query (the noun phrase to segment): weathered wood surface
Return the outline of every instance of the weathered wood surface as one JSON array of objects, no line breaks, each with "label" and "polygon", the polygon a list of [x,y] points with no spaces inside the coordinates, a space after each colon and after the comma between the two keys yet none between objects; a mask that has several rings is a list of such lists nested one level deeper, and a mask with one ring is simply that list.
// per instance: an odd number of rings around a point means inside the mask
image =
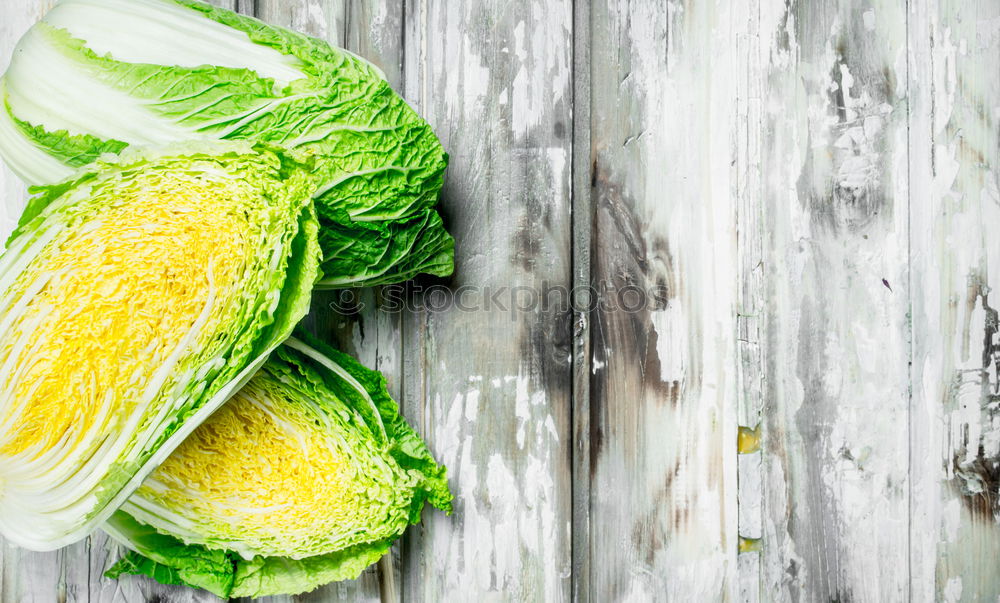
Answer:
[{"label": "weathered wood surface", "polygon": [[721,11],[707,2],[665,10],[666,4],[595,1],[591,17],[591,115],[593,247],[591,278],[600,303],[593,316],[590,406],[590,599],[595,600],[724,600],[734,598],[737,548],[735,327],[737,226],[734,200],[735,50],[728,42],[739,11]]},{"label": "weathered wood surface", "polygon": [[782,599],[885,601],[905,600],[908,593],[908,372],[909,350],[908,214],[906,14],[905,2],[801,3],[762,26],[762,50],[769,59],[763,67],[760,157],[763,231],[764,306],[761,333],[764,357],[762,593]]},{"label": "weathered wood surface", "polygon": [[571,261],[572,3],[566,0],[522,4],[490,0],[432,0],[406,2],[405,95],[433,126],[451,156],[441,208],[457,243],[455,275],[448,285],[454,291],[470,290],[464,305],[484,305],[500,290],[504,307],[469,312],[455,306],[435,312],[437,291],[415,298],[429,309],[404,316],[403,398],[407,413],[448,468],[456,497],[454,518],[433,514],[403,542],[403,599],[439,601],[457,598],[473,601],[499,596],[515,600],[567,601],[571,584],[571,318],[567,310],[527,308],[531,291],[570,286]]},{"label": "weathered wood surface", "polygon": [[[452,156],[441,209],[457,241],[457,274],[447,282],[423,281],[405,297],[416,312],[389,312],[378,291],[317,295],[309,326],[385,373],[406,414],[449,468],[457,507],[453,518],[430,512],[385,561],[353,581],[274,601],[735,601],[995,601],[1000,594],[1000,407],[998,303],[990,288],[1000,281],[1000,242],[992,234],[1000,219],[1000,6],[991,0],[775,0],[663,2],[659,0],[558,0],[528,3],[492,0],[229,0],[220,4],[341,44],[379,65],[397,90],[431,122]],[[111,582],[100,574],[119,549],[99,536],[48,555],[2,546],[0,601],[210,601],[213,597],[140,579]],[[0,8],[0,56],[8,57],[17,38],[52,3],[47,0],[6,0]],[[592,286],[594,307],[517,307],[555,287]],[[5,170],[0,188],[10,199],[24,197],[21,185]],[[481,308],[468,312],[447,303],[448,291]],[[501,287],[503,306],[481,307]]]},{"label": "weathered wood surface", "polygon": [[1000,242],[994,232],[1000,221],[1000,137],[998,133],[1000,82],[1000,6],[993,2],[957,2],[926,0],[916,4],[909,20],[911,113],[910,140],[911,205],[912,333],[913,350],[911,436],[911,564],[913,598],[954,601],[995,600],[1000,596],[1000,580],[994,563],[1000,553],[1000,419],[998,301],[991,289],[1000,285]]}]

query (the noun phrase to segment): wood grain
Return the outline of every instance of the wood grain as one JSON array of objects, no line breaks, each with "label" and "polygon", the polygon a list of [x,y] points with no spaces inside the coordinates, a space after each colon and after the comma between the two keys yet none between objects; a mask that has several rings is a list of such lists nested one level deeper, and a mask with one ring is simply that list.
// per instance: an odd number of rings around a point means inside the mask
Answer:
[{"label": "wood grain", "polygon": [[592,370],[591,337],[591,313],[588,305],[578,303],[578,293],[590,290],[592,265],[593,219],[592,179],[593,169],[591,130],[591,9],[589,1],[574,2],[573,24],[572,185],[572,284],[574,294],[572,300],[573,319],[572,410],[572,510],[571,514],[572,582],[572,598],[579,603],[589,603],[591,592],[590,554],[591,430],[590,386]]},{"label": "wood grain", "polygon": [[[518,310],[510,301],[528,307],[530,291],[571,284],[571,226],[570,213],[572,4],[562,0],[527,5],[487,0],[409,0],[406,5],[405,96],[432,125],[451,155],[442,203],[446,221],[456,240],[456,271],[448,286],[453,291],[469,291],[468,304],[490,303],[492,308],[466,312],[456,307],[404,315],[404,398],[410,415],[448,470],[456,500],[454,517],[431,514],[404,539],[403,599],[411,601],[476,600],[568,600],[570,593],[570,477],[571,314],[560,308]],[[439,292],[416,296],[414,300],[433,307]],[[488,302],[499,291],[504,307]]]},{"label": "wood grain", "polygon": [[[592,284],[601,299],[592,324],[590,548],[591,600],[653,600],[700,601],[733,600],[736,594],[737,513],[736,504],[736,367],[735,312],[737,306],[735,168],[736,87],[732,76],[737,60],[733,37],[745,24],[734,11],[720,10],[708,3],[623,2],[608,0],[595,3],[591,21],[591,136],[593,152],[594,212]],[[638,290],[645,303],[637,308],[630,300]]]},{"label": "wood grain", "polygon": [[990,289],[1000,283],[1000,244],[995,235],[995,225],[1000,224],[1000,197],[997,174],[1000,163],[1000,137],[997,132],[1000,48],[1000,7],[995,2],[914,1],[909,21],[911,112],[911,179],[913,356],[911,569],[913,573],[912,596],[918,600],[961,601],[996,600],[1000,595],[995,561],[1000,553],[1000,415],[998,411],[998,300]]},{"label": "wood grain", "polygon": [[761,8],[761,38],[767,39],[761,162],[764,210],[765,325],[764,510],[762,591],[777,599],[885,601],[905,600],[908,581],[908,269],[906,42],[904,2],[843,2],[835,3],[769,3]]},{"label": "wood grain", "polygon": [[737,420],[740,432],[748,437],[737,436],[738,508],[737,580],[738,600],[748,602],[767,601],[771,596],[762,591],[764,473],[760,437],[766,402],[764,393],[766,385],[764,326],[766,322],[765,252],[764,197],[761,150],[764,141],[762,92],[766,84],[767,63],[762,60],[761,19],[761,3],[755,0],[746,3],[744,12],[733,17],[741,24],[731,41],[736,50],[735,192],[737,218],[737,277],[738,283],[736,320],[737,382]]}]

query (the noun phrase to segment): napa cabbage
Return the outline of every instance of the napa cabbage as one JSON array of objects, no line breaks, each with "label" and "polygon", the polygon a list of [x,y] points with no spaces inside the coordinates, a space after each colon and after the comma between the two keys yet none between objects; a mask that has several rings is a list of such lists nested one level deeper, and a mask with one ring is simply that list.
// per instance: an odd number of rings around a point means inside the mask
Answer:
[{"label": "napa cabbage", "polygon": [[310,167],[269,149],[244,143],[206,143],[156,151],[127,151],[118,157],[100,160],[61,183],[37,189],[0,261],[0,532],[14,543],[34,550],[49,550],[81,539],[106,519],[189,432],[237,390],[308,311],[310,291],[319,274],[318,226],[311,199],[315,186]]},{"label": "napa cabbage", "polygon": [[454,243],[434,209],[448,158],[429,126],[394,92],[376,67],[352,54],[319,40],[194,0],[62,0],[23,36],[0,83],[0,155],[29,185],[57,182],[106,153],[118,153],[130,146],[152,146],[196,140],[246,140],[280,146],[299,160],[315,156],[316,208],[323,227],[319,237],[325,258],[320,286],[329,288],[402,282],[421,272],[444,276],[452,272]]},{"label": "napa cabbage", "polygon": [[110,569],[107,575],[146,574],[161,582],[202,587],[224,598],[300,593],[331,581],[353,578],[387,551],[408,525],[419,521],[425,502],[450,512],[445,469],[435,463],[425,444],[399,414],[398,407],[388,395],[382,375],[302,334],[288,340],[235,396],[191,434],[116,512],[103,529],[132,550]]}]

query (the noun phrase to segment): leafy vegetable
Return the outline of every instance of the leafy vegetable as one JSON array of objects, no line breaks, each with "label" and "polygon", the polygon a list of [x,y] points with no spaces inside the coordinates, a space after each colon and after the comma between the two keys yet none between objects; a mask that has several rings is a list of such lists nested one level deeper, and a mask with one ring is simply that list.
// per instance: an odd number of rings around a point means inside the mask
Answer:
[{"label": "leafy vegetable", "polygon": [[53,549],[77,540],[102,523],[187,434],[244,383],[308,310],[310,290],[319,274],[318,226],[310,199],[314,184],[307,167],[269,150],[244,144],[212,143],[161,151],[127,152],[61,183],[38,189],[0,260],[0,467],[0,532],[19,545],[36,550]]},{"label": "leafy vegetable", "polygon": [[366,369],[351,358],[315,342],[292,337],[232,399],[190,435],[143,484],[105,526],[106,531],[133,550],[110,570],[108,575],[147,574],[164,583],[179,583],[204,588],[222,597],[300,593],[330,581],[353,578],[384,554],[408,524],[418,522],[425,501],[450,513],[450,500],[444,468],[436,464],[422,441],[400,415],[379,373]]},{"label": "leafy vegetable", "polygon": [[357,57],[319,40],[192,0],[63,0],[21,39],[7,73],[0,82],[0,153],[22,178],[33,184],[56,182],[106,152],[118,153],[128,145],[157,145],[180,141],[215,139],[261,141],[285,148],[297,158],[316,157],[315,171],[322,182],[315,197],[323,226],[334,233],[322,241],[325,257],[323,287],[334,287],[399,282],[421,271],[444,276],[452,271],[453,243],[434,210],[448,158],[431,130],[389,86],[377,68]]}]

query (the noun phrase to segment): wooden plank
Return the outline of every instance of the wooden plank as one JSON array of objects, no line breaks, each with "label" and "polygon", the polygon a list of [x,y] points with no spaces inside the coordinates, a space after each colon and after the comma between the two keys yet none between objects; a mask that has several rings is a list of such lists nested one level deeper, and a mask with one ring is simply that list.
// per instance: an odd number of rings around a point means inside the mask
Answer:
[{"label": "wooden plank", "polygon": [[[396,90],[401,91],[403,3],[372,0],[256,0],[256,16],[267,22],[291,28],[329,41],[337,46],[349,49],[380,67]],[[336,292],[314,292],[312,308],[306,322],[317,335],[358,359],[367,366],[381,371],[386,376],[390,392],[396,400],[400,400],[400,314],[379,311],[379,294],[371,289]],[[297,597],[270,597],[266,601],[383,601],[389,603],[398,599],[399,569],[398,546],[389,557],[367,569],[358,579],[329,585]]]},{"label": "wooden plank", "polygon": [[910,55],[911,130],[912,228],[913,312],[912,501],[911,540],[912,594],[913,600],[984,601],[1000,598],[996,561],[1000,553],[1000,425],[998,363],[1000,359],[996,294],[990,291],[1000,283],[1000,243],[994,233],[1000,220],[998,106],[1000,94],[1000,5],[990,1],[966,2],[913,0],[909,21]]},{"label": "wooden plank", "polygon": [[[447,290],[463,292],[462,303],[470,312],[453,305],[432,312],[450,296],[441,289],[413,295],[425,310],[404,317],[404,396],[409,417],[429,441],[437,457],[447,465],[456,500],[454,517],[426,513],[424,523],[404,540],[403,593],[406,601],[481,600],[568,600],[570,596],[571,451],[570,408],[572,351],[571,314],[563,308],[539,308],[529,304],[531,293],[572,284],[570,218],[572,2],[563,0],[527,4],[482,0],[409,0],[406,5],[405,97],[429,120],[451,155],[443,199],[445,219],[456,240],[457,267]],[[516,294],[525,311],[510,306],[516,287],[523,287]]]},{"label": "wooden plank", "polygon": [[591,312],[584,298],[591,284],[592,259],[591,255],[594,218],[592,195],[593,163],[591,134],[591,4],[589,0],[574,2],[573,28],[572,185],[572,265],[573,355],[572,378],[572,519],[571,523],[572,575],[572,598],[575,603],[590,603],[590,556],[591,430],[590,383],[592,374],[591,337]]},{"label": "wooden plank", "polygon": [[765,362],[762,329],[765,317],[764,242],[766,233],[763,219],[765,202],[762,194],[761,165],[762,121],[762,89],[765,84],[766,65],[760,61],[760,1],[752,0],[743,4],[733,20],[742,24],[736,37],[736,93],[737,113],[735,139],[736,150],[737,260],[738,301],[736,323],[738,392],[736,417],[739,427],[737,440],[738,488],[737,496],[738,518],[738,599],[745,602],[768,601],[768,595],[761,592],[762,576],[763,498],[763,455],[760,445],[760,427],[764,414]]},{"label": "wooden plank", "polygon": [[906,599],[908,582],[908,367],[907,196],[906,16],[904,0],[811,2],[788,5],[781,1],[761,2],[760,38],[769,42],[760,55],[767,62],[763,104],[762,185],[765,204],[764,276],[767,288],[764,324],[766,413],[764,423],[763,594],[777,600],[897,601]]},{"label": "wooden plank", "polygon": [[[349,0],[254,0],[253,5],[253,15],[270,24],[286,27],[328,41],[336,46],[343,47],[347,38],[347,11]],[[251,3],[243,1],[242,7]]]},{"label": "wooden plank", "polygon": [[[316,333],[326,340],[335,341],[340,349],[350,352],[367,366],[377,369],[386,376],[390,393],[401,404],[401,315],[395,311],[381,311],[381,289],[367,289],[342,292],[316,292],[312,315],[316,315]],[[343,38],[335,42],[377,65],[397,92],[402,93],[403,31],[403,1],[352,0],[341,2],[342,10],[334,11],[335,15],[343,15]],[[356,581],[317,590],[308,600],[378,600],[389,603],[401,600],[400,547],[396,544],[388,557],[382,559],[376,567],[371,567]]]},{"label": "wooden plank", "polygon": [[[737,307],[736,94],[737,39],[745,33],[746,19],[735,19],[736,12],[712,3],[602,0],[593,5],[591,44],[591,134],[594,156],[595,227],[591,277],[604,305],[595,312],[592,329],[591,440],[591,599],[597,601],[722,601],[736,597],[737,512],[736,507],[736,311]],[[637,288],[647,303],[636,308],[629,300]]]}]

